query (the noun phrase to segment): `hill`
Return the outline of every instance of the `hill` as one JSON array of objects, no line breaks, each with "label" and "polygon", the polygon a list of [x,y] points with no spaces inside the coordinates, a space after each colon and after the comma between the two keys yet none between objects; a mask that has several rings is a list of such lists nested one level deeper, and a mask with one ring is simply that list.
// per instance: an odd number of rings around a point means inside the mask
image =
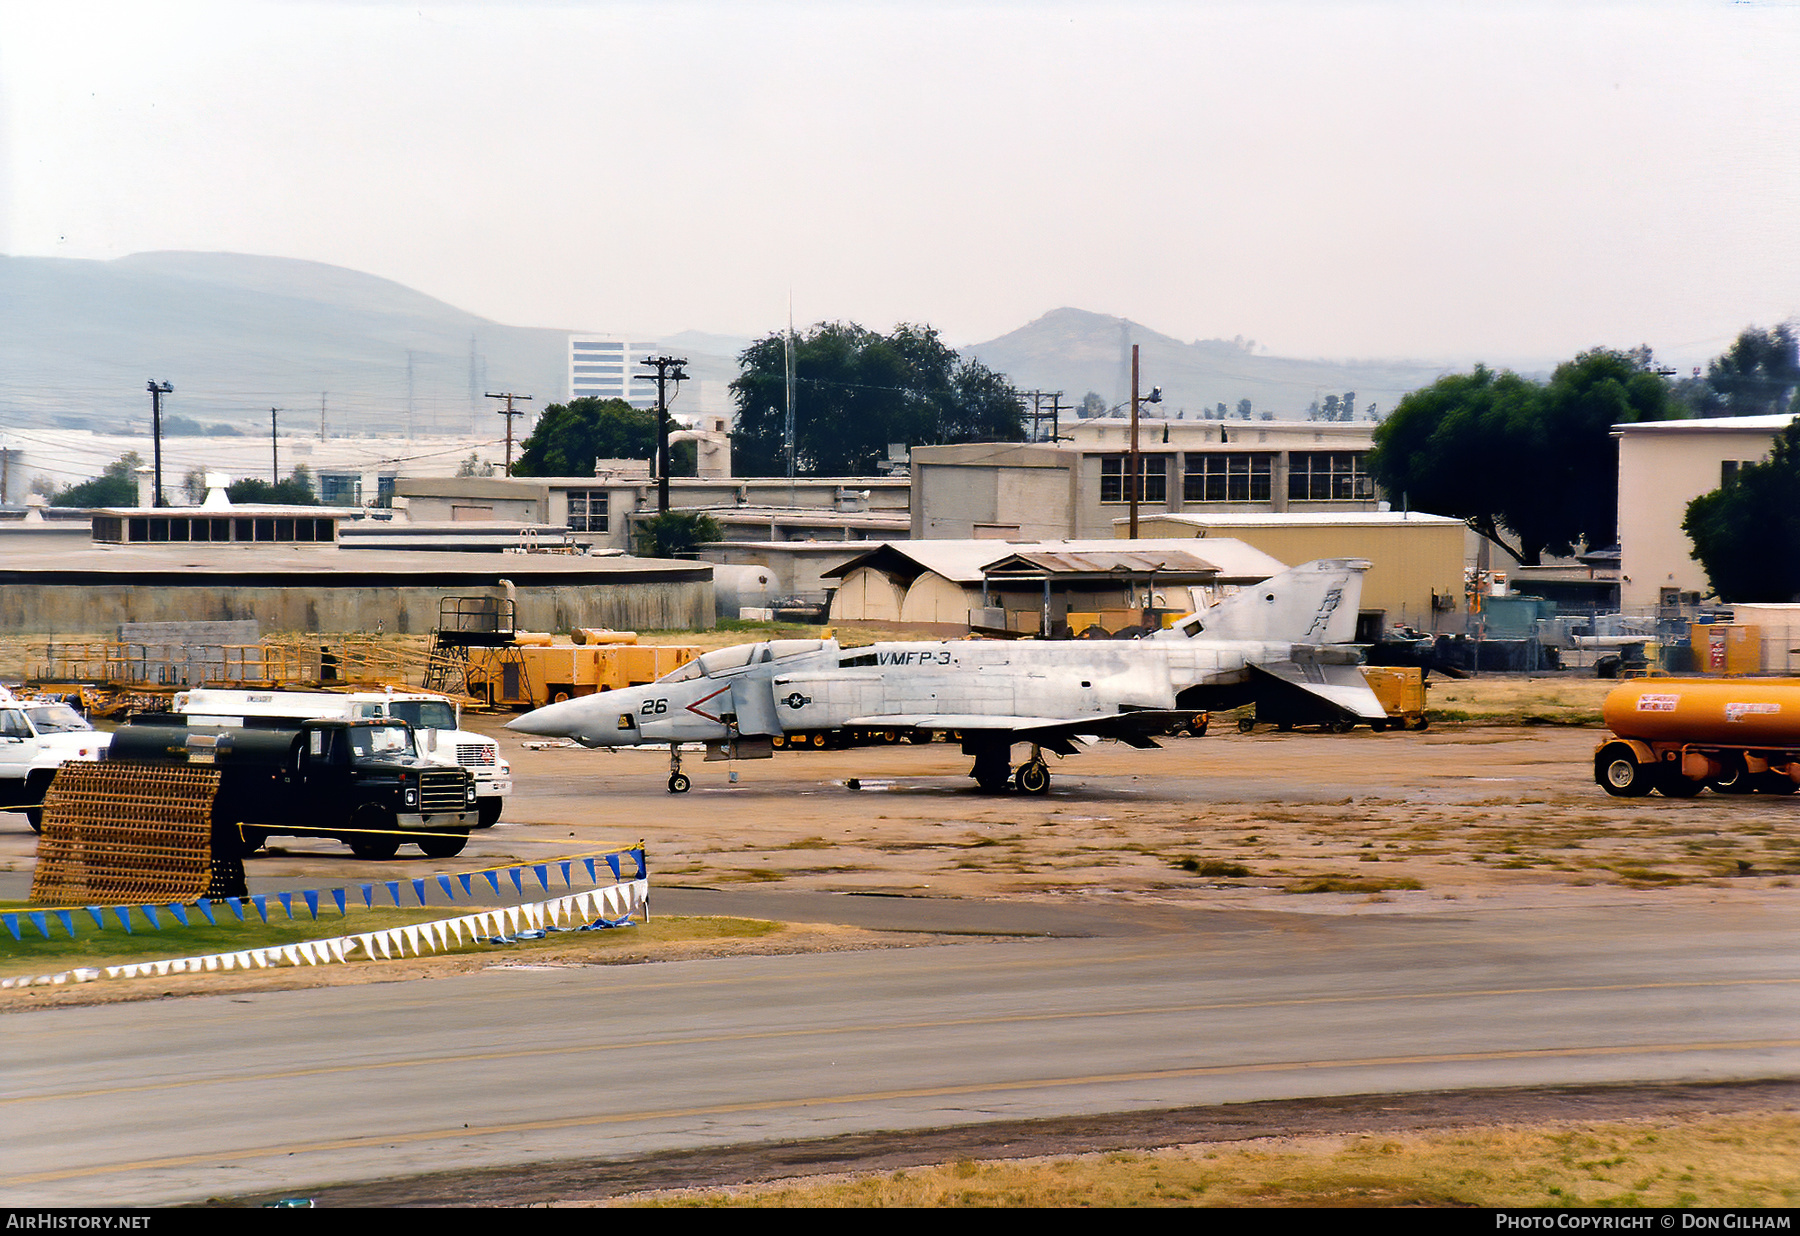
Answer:
[{"label": "hill", "polygon": [[961,350],[1007,376],[1022,389],[1063,390],[1066,403],[1078,404],[1087,391],[1096,391],[1111,405],[1129,400],[1130,345],[1140,346],[1140,392],[1161,386],[1168,415],[1182,409],[1189,418],[1222,403],[1235,414],[1239,400],[1250,399],[1255,413],[1272,412],[1278,419],[1303,419],[1314,400],[1355,391],[1359,415],[1373,404],[1384,414],[1407,392],[1428,384],[1447,371],[1445,366],[1426,362],[1305,360],[1269,356],[1233,340],[1180,341],[1125,319],[1061,307],[1006,335]]}]

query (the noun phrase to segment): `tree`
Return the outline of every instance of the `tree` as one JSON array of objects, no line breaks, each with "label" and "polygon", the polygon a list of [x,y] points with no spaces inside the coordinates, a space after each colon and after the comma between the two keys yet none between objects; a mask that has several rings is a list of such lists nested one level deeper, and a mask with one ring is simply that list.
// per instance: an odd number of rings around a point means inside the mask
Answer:
[{"label": "tree", "polygon": [[74,485],[53,495],[49,504],[61,507],[135,507],[138,503],[138,490],[135,472],[144,463],[140,455],[132,450],[104,467],[102,475]]},{"label": "tree", "polygon": [[[823,324],[793,341],[796,471],[809,475],[869,475],[886,456],[890,443],[911,446],[971,441],[1024,440],[1022,409],[1017,391],[1000,375],[944,346],[933,328],[902,324],[885,336],[852,323]],[[754,343],[739,356],[741,375],[730,387],[739,412],[733,442],[735,472],[747,476],[785,475],[784,436],[787,394],[784,336],[776,333]]]},{"label": "tree", "polygon": [[1681,396],[1699,416],[1766,415],[1800,411],[1800,340],[1791,324],[1782,324],[1770,329],[1746,328],[1727,352],[1711,361],[1704,379],[1682,383]]},{"label": "tree", "polygon": [[311,506],[319,504],[309,470],[303,463],[286,479],[274,484],[254,478],[244,478],[227,486],[226,495],[232,503]]},{"label": "tree", "polygon": [[484,462],[480,460],[478,453],[472,452],[459,466],[456,474],[458,478],[467,478],[490,477],[494,475],[495,467],[491,462]]},{"label": "tree", "polygon": [[1085,393],[1078,407],[1078,418],[1085,419],[1104,417],[1109,410],[1106,400],[1097,392],[1091,390]]},{"label": "tree", "polygon": [[[598,459],[654,460],[657,440],[656,410],[635,408],[622,399],[601,399],[590,396],[548,406],[523,444],[513,468],[514,476],[592,476]],[[671,475],[693,475],[696,450],[690,443],[678,443],[671,451]]]},{"label": "tree", "polygon": [[709,516],[695,512],[667,511],[645,520],[637,528],[637,552],[642,557],[672,558],[692,551],[700,544],[719,541],[723,536],[719,524]]},{"label": "tree", "polygon": [[1652,371],[1650,357],[1598,348],[1558,367],[1547,385],[1478,366],[1473,373],[1448,376],[1405,397],[1376,429],[1368,468],[1385,493],[1410,507],[1461,518],[1525,564],[1539,564],[1545,551],[1565,555],[1581,544],[1596,548],[1616,541],[1617,447],[1611,425],[1669,418],[1672,408],[1667,385]]},{"label": "tree", "polygon": [[1689,503],[1683,524],[1715,595],[1731,602],[1789,602],[1800,596],[1800,420],[1787,426],[1775,440],[1771,457],[1765,462],[1742,466],[1728,484]]}]

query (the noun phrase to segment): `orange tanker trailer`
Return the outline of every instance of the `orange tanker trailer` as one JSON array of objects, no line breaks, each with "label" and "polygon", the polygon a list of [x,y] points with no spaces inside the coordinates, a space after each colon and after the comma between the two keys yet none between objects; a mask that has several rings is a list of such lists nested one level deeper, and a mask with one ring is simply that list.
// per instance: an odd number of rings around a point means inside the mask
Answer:
[{"label": "orange tanker trailer", "polygon": [[1793,793],[1800,785],[1800,679],[1648,679],[1612,690],[1603,706],[1604,722],[1616,737],[1600,745],[1595,754],[1595,780],[1611,795],[1635,798],[1655,790],[1672,797],[1689,797],[1708,787],[1719,793]]}]

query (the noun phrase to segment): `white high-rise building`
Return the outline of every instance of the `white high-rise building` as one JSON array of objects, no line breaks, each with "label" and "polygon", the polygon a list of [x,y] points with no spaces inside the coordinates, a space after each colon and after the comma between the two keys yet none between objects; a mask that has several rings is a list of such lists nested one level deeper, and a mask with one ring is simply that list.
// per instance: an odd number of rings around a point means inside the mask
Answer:
[{"label": "white high-rise building", "polygon": [[569,346],[569,398],[624,399],[634,407],[649,408],[656,406],[655,382],[644,376],[648,371],[637,362],[658,352],[656,343],[633,342],[605,336],[571,335]]}]

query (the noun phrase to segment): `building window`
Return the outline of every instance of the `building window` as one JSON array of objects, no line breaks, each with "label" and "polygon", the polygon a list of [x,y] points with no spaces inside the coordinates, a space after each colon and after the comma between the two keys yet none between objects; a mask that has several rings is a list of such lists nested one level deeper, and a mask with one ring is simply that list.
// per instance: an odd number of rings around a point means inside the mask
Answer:
[{"label": "building window", "polygon": [[604,490],[573,490],[568,492],[568,511],[567,524],[571,532],[604,533],[608,531],[608,493]]},{"label": "building window", "polygon": [[1183,499],[1185,503],[1269,503],[1272,491],[1273,454],[1238,452],[1234,453],[1217,452],[1205,454],[1190,453],[1185,456]]},{"label": "building window", "polygon": [[318,474],[319,497],[322,504],[336,506],[360,506],[361,490],[361,478],[359,474],[322,472]]},{"label": "building window", "polygon": [[1291,501],[1327,501],[1372,500],[1374,496],[1373,483],[1364,470],[1366,452],[1295,452],[1290,454],[1288,496]]},{"label": "building window", "polygon": [[[1139,454],[1140,478],[1138,500],[1143,503],[1167,504],[1167,456]],[[1128,455],[1101,456],[1101,503],[1128,503],[1132,497],[1127,491]]]}]

